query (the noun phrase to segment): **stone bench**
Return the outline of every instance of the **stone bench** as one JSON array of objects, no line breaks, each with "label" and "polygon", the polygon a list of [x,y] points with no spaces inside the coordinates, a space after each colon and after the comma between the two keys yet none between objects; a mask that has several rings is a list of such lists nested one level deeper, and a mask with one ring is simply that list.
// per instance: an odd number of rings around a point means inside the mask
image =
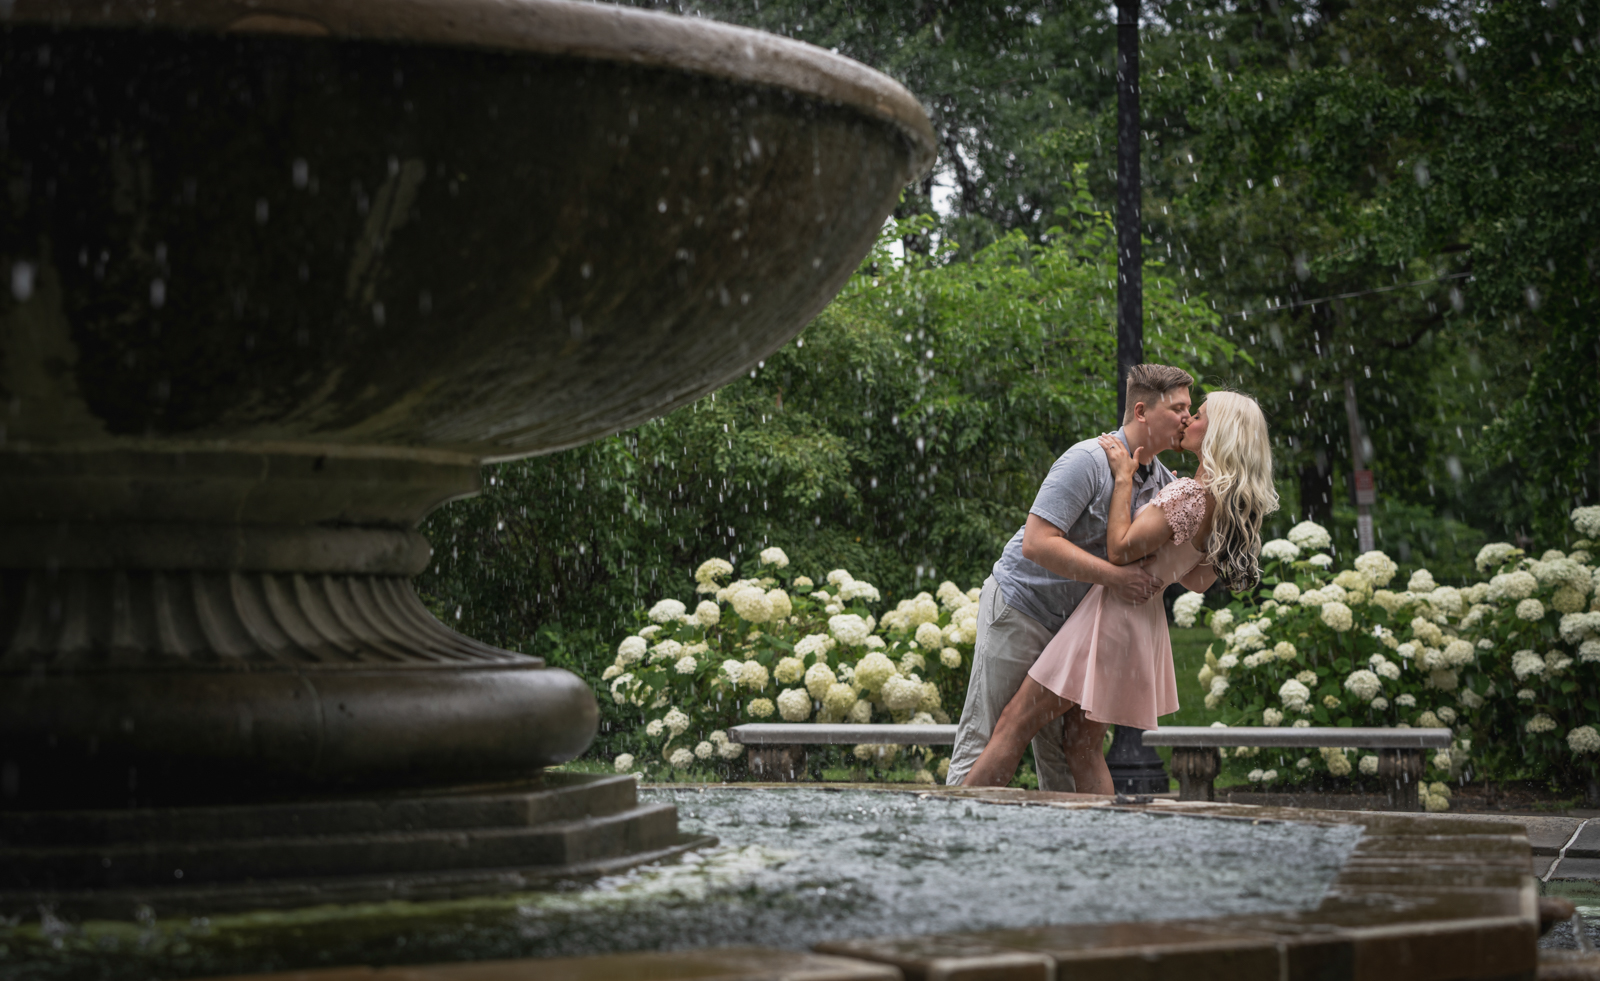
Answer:
[{"label": "stone bench", "polygon": [[752,774],[780,780],[797,780],[805,771],[807,745],[876,744],[911,745],[953,745],[957,726],[953,724],[938,725],[818,723],[753,723],[731,727],[728,731],[729,741],[750,746],[749,763]]},{"label": "stone bench", "polygon": [[1180,786],[1179,800],[1215,800],[1214,780],[1220,771],[1220,748],[1305,748],[1343,747],[1378,750],[1378,774],[1383,781],[1393,810],[1420,810],[1418,788],[1423,775],[1423,751],[1449,748],[1452,731],[1446,728],[1368,728],[1312,727],[1306,728],[1245,726],[1241,727],[1164,727],[1142,733],[1145,747],[1172,746],[1172,771]]}]

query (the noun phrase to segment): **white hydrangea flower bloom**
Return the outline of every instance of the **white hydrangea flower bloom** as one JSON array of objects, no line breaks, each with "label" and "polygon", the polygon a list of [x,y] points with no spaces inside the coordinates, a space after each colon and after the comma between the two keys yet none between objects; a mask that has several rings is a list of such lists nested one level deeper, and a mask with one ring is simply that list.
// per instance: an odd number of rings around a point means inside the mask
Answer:
[{"label": "white hydrangea flower bloom", "polygon": [[856,614],[835,614],[829,618],[829,630],[839,642],[848,646],[861,646],[872,632],[866,620]]},{"label": "white hydrangea flower bloom", "polygon": [[1210,625],[1215,636],[1223,638],[1234,621],[1234,616],[1231,610],[1225,609],[1219,609],[1212,614]]},{"label": "white hydrangea flower bloom", "polygon": [[[1302,770],[1307,770],[1313,765],[1311,759],[1308,757],[1301,757],[1295,764],[1296,768]],[[1301,725],[1297,721],[1296,726]]]},{"label": "white hydrangea flower bloom", "polygon": [[662,720],[652,720],[645,726],[646,736],[653,738],[658,738],[666,731],[666,726]]},{"label": "white hydrangea flower bloom", "polygon": [[1510,560],[1521,556],[1524,553],[1507,542],[1485,544],[1476,556],[1475,565],[1480,572],[1485,572],[1498,567]]},{"label": "white hydrangea flower bloom", "polygon": [[920,682],[895,674],[886,679],[881,685],[881,695],[884,705],[892,711],[903,711],[916,709],[921,702],[922,694]]},{"label": "white hydrangea flower bloom", "polygon": [[780,569],[785,568],[791,563],[783,549],[774,546],[762,550],[758,557],[761,564],[774,566]]},{"label": "white hydrangea flower bloom", "polygon": [[804,722],[810,718],[812,709],[812,700],[809,692],[802,688],[789,688],[780,693],[776,701],[779,714],[787,722]]},{"label": "white hydrangea flower bloom", "polygon": [[708,584],[732,574],[733,570],[732,564],[722,558],[713,558],[705,561],[696,570],[694,577],[698,583]]},{"label": "white hydrangea flower bloom", "polygon": [[671,639],[667,639],[658,644],[650,653],[649,662],[653,664],[662,663],[668,661],[676,661],[683,651],[683,645],[678,641]]},{"label": "white hydrangea flower bloom", "polygon": [[827,692],[837,681],[836,675],[830,667],[824,662],[816,662],[806,669],[803,676],[805,688],[812,697],[820,701],[825,699]]},{"label": "white hydrangea flower bloom", "polygon": [[1301,596],[1301,590],[1294,582],[1281,582],[1274,589],[1272,595],[1275,601],[1285,604],[1296,604]]},{"label": "white hydrangea flower bloom", "polygon": [[958,649],[947,647],[941,649],[939,655],[940,661],[943,666],[954,669],[960,667],[962,663],[962,655]]},{"label": "white hydrangea flower bloom", "polygon": [[611,690],[614,701],[618,704],[625,704],[629,699],[629,691],[635,679],[631,673],[624,673],[612,680]]},{"label": "white hydrangea flower bloom", "polygon": [[943,637],[941,629],[936,623],[925,622],[916,627],[915,640],[920,646],[930,648],[938,648],[942,643]]},{"label": "white hydrangea flower bloom", "polygon": [[1393,578],[1398,571],[1398,566],[1382,550],[1372,550],[1356,558],[1353,566],[1370,580],[1374,588],[1386,586]]},{"label": "white hydrangea flower bloom", "polygon": [[791,685],[800,680],[806,674],[806,667],[803,661],[797,657],[790,656],[781,658],[775,667],[773,675],[780,684]]},{"label": "white hydrangea flower bloom", "polygon": [[1253,783],[1258,783],[1262,781],[1265,772],[1259,767],[1248,772],[1246,779]]},{"label": "white hydrangea flower bloom", "polygon": [[1400,666],[1386,659],[1375,665],[1372,670],[1381,678],[1392,680],[1398,680],[1401,676]]},{"label": "white hydrangea flower bloom", "polygon": [[829,572],[825,578],[829,585],[837,586],[850,581],[854,579],[853,575],[846,570],[842,569],[836,569]]},{"label": "white hydrangea flower bloom", "polygon": [[1285,662],[1295,660],[1298,655],[1297,649],[1293,643],[1286,641],[1279,641],[1273,648],[1273,655],[1277,660]]},{"label": "white hydrangea flower bloom", "polygon": [[773,619],[774,613],[766,591],[758,585],[748,585],[731,593],[728,598],[735,611],[739,616],[752,623],[764,623]]},{"label": "white hydrangea flower bloom", "polygon": [[878,690],[891,677],[897,675],[897,669],[891,660],[883,653],[874,651],[869,653],[860,660],[855,668],[854,677],[857,684],[870,691]]},{"label": "white hydrangea flower bloom", "polygon": [[695,673],[698,667],[698,662],[694,656],[690,655],[686,655],[677,660],[674,665],[674,669],[677,674],[684,675]]},{"label": "white hydrangea flower bloom", "polygon": [[1288,540],[1302,549],[1311,550],[1326,549],[1332,546],[1332,537],[1326,528],[1312,521],[1304,521],[1292,527],[1287,536]]},{"label": "white hydrangea flower bloom", "polygon": [[1461,667],[1473,661],[1476,655],[1476,649],[1472,643],[1459,639],[1451,639],[1442,650],[1441,656],[1445,665],[1451,667]]},{"label": "white hydrangea flower bloom", "polygon": [[721,743],[717,748],[717,755],[723,759],[735,759],[742,755],[745,748],[742,744],[729,742]]},{"label": "white hydrangea flower bloom", "polygon": [[825,654],[833,645],[833,639],[824,634],[810,634],[797,641],[794,647],[795,656],[804,657],[815,655],[819,657]]},{"label": "white hydrangea flower bloom", "polygon": [[1352,771],[1352,765],[1347,756],[1341,751],[1335,750],[1324,758],[1330,775],[1337,777],[1349,776]]},{"label": "white hydrangea flower bloom", "polygon": [[1600,633],[1600,612],[1593,611],[1586,613],[1573,613],[1562,616],[1559,626],[1559,631],[1563,640],[1571,644],[1578,644]]},{"label": "white hydrangea flower bloom", "polygon": [[1562,672],[1572,664],[1572,659],[1558,650],[1553,650],[1545,654],[1545,666],[1544,677],[1549,678],[1554,677]]},{"label": "white hydrangea flower bloom", "polygon": [[854,580],[841,584],[838,597],[844,601],[862,600],[869,602],[876,602],[881,599],[878,589],[869,583]]},{"label": "white hydrangea flower bloom", "polygon": [[1321,612],[1321,621],[1339,633],[1350,630],[1353,625],[1353,615],[1350,607],[1341,602],[1334,601],[1323,604]]},{"label": "white hydrangea flower bloom", "polygon": [[1485,703],[1483,698],[1470,689],[1463,689],[1457,695],[1458,701],[1462,706],[1470,710],[1475,710],[1482,707]]},{"label": "white hydrangea flower bloom", "polygon": [[1379,711],[1383,711],[1389,709],[1389,701],[1385,698],[1380,696],[1373,699],[1371,703],[1372,708]]},{"label": "white hydrangea flower bloom", "polygon": [[1577,507],[1570,513],[1569,517],[1575,527],[1584,538],[1591,539],[1600,538],[1600,505]]},{"label": "white hydrangea flower bloom", "polygon": [[951,581],[943,581],[939,586],[935,594],[941,604],[946,608],[952,610],[968,604],[965,593]]},{"label": "white hydrangea flower bloom", "polygon": [[847,715],[845,721],[854,724],[867,724],[871,722],[873,707],[868,699],[858,699]]},{"label": "white hydrangea flower bloom", "polygon": [[672,751],[668,761],[675,769],[686,769],[694,763],[695,758],[694,754],[690,749],[681,747]]},{"label": "white hydrangea flower bloom", "polygon": [[1263,711],[1263,724],[1268,727],[1276,727],[1281,725],[1284,717],[1282,712],[1274,708],[1268,707]]},{"label": "white hydrangea flower bloom", "polygon": [[1296,679],[1289,679],[1280,686],[1278,693],[1279,698],[1287,706],[1303,705],[1311,698],[1311,691],[1305,684]]},{"label": "white hydrangea flower bloom", "polygon": [[701,760],[709,759],[715,752],[715,747],[708,741],[701,741],[693,748],[693,753],[695,757]]},{"label": "white hydrangea flower bloom", "polygon": [[1566,737],[1572,752],[1576,754],[1584,754],[1600,752],[1600,734],[1593,726],[1585,725],[1570,730]]},{"label": "white hydrangea flower bloom", "polygon": [[661,721],[671,732],[674,737],[681,734],[690,727],[691,721],[688,716],[677,707],[673,707],[666,713]]},{"label": "white hydrangea flower bloom", "polygon": [[1454,709],[1448,706],[1444,706],[1437,709],[1435,713],[1440,722],[1447,726],[1453,725],[1457,720],[1458,716]]},{"label": "white hydrangea flower bloom", "polygon": [[1540,713],[1533,716],[1525,725],[1525,730],[1532,735],[1552,731],[1557,727],[1555,721],[1548,715]]},{"label": "white hydrangea flower bloom", "polygon": [[693,620],[695,624],[704,628],[708,628],[718,624],[721,616],[721,608],[717,603],[710,600],[702,600],[697,605]]},{"label": "white hydrangea flower bloom", "polygon": [[1534,621],[1542,619],[1546,612],[1543,603],[1535,598],[1530,598],[1519,601],[1515,611],[1517,618],[1523,620]]},{"label": "white hydrangea flower bloom", "polygon": [[1189,590],[1175,600],[1173,609],[1174,621],[1178,627],[1188,628],[1193,626],[1196,617],[1203,605],[1204,599],[1203,594]]},{"label": "white hydrangea flower bloom", "polygon": [[767,668],[751,658],[741,663],[738,681],[743,687],[759,691],[767,686],[769,679],[769,674]]},{"label": "white hydrangea flower bloom", "polygon": [[1314,566],[1320,569],[1325,570],[1331,567],[1334,561],[1330,555],[1319,553],[1311,556],[1307,561]]},{"label": "white hydrangea flower bloom", "polygon": [[1299,556],[1301,551],[1299,546],[1285,539],[1273,539],[1263,544],[1260,555],[1263,561],[1295,561]]},{"label": "white hydrangea flower bloom", "polygon": [[654,605],[648,613],[649,619],[658,624],[681,620],[685,616],[686,608],[682,602],[674,599],[663,599]]},{"label": "white hydrangea flower bloom", "polygon": [[626,773],[633,769],[635,763],[635,759],[633,755],[628,753],[622,753],[615,757],[613,766],[616,772],[621,773]]},{"label": "white hydrangea flower bloom", "polygon": [[1425,568],[1421,568],[1414,572],[1408,581],[1407,590],[1412,593],[1425,594],[1431,592],[1438,587],[1430,571]]},{"label": "white hydrangea flower bloom", "polygon": [[748,704],[746,710],[748,715],[754,718],[763,719],[770,717],[775,711],[774,703],[769,698],[754,698]]},{"label": "white hydrangea flower bloom", "polygon": [[1365,669],[1361,669],[1351,673],[1346,679],[1342,687],[1364,701],[1370,701],[1376,697],[1381,689],[1381,682],[1378,676],[1372,671]]},{"label": "white hydrangea flower bloom", "polygon": [[1497,602],[1504,601],[1519,601],[1529,597],[1538,587],[1538,581],[1531,573],[1521,570],[1498,574],[1490,580],[1488,598]]},{"label": "white hydrangea flower bloom", "polygon": [[1279,775],[1277,769],[1268,769],[1262,773],[1261,782],[1264,783],[1270,783],[1276,780]]},{"label": "white hydrangea flower bloom", "polygon": [[1537,693],[1531,689],[1525,688],[1517,691],[1516,694],[1517,699],[1521,701],[1531,702],[1535,701],[1537,697]]},{"label": "white hydrangea flower bloom", "polygon": [[617,650],[616,664],[625,667],[638,662],[643,658],[648,649],[648,642],[645,638],[637,636],[629,636],[620,643]]},{"label": "white hydrangea flower bloom", "polygon": [[1600,638],[1592,638],[1582,642],[1579,648],[1579,659],[1586,663],[1600,661]]},{"label": "white hydrangea flower bloom", "polygon": [[842,718],[848,715],[857,704],[858,698],[855,689],[849,685],[841,683],[834,683],[829,686],[822,699],[824,710],[830,716],[836,718]]},{"label": "white hydrangea flower bloom", "polygon": [[926,666],[926,659],[920,652],[913,650],[903,654],[898,666],[899,672],[904,675],[909,675],[924,670]]},{"label": "white hydrangea flower bloom", "polygon": [[602,674],[602,681],[609,681],[623,673],[623,668],[615,664],[607,667]]}]

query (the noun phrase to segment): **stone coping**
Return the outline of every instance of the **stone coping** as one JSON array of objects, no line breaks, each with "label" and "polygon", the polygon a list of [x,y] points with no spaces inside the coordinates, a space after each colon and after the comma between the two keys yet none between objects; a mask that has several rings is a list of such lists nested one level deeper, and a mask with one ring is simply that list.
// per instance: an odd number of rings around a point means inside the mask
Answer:
[{"label": "stone coping", "polygon": [[[466,963],[381,969],[339,968],[269,976],[276,981],[498,981],[515,978],[588,979],[635,978],[818,981],[1069,981],[1490,981],[1534,978],[1542,974],[1536,944],[1542,924],[1528,833],[1514,822],[1470,816],[1297,809],[1151,799],[1142,805],[1095,795],[1014,790],[855,785],[855,789],[956,797],[997,805],[1132,810],[1174,818],[1360,825],[1365,832],[1320,903],[1311,911],[1192,920],[1078,924],[970,933],[866,938],[818,944],[817,954],[743,948],[609,955],[583,958]],[[724,786],[771,790],[794,789],[793,784]]]},{"label": "stone coping", "polygon": [[757,723],[731,727],[728,731],[729,741],[749,745],[874,744],[953,745],[957,726],[953,724],[910,725],[904,724]]},{"label": "stone coping", "polygon": [[1174,726],[1145,731],[1142,738],[1145,746],[1197,747],[1340,747],[1405,749],[1448,748],[1451,743],[1451,730],[1447,728],[1334,727],[1228,727]]}]

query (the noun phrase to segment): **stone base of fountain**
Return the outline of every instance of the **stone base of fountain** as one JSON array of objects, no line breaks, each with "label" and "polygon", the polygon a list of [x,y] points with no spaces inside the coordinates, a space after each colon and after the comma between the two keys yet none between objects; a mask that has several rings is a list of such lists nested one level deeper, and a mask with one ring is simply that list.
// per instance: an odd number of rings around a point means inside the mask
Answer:
[{"label": "stone base of fountain", "polygon": [[553,773],[522,785],[427,794],[263,805],[4,813],[0,821],[0,916],[31,915],[44,905],[72,918],[124,918],[150,906],[164,916],[393,900],[427,901],[531,890],[595,877],[716,843],[714,837],[680,834],[674,805],[639,803],[634,778]]}]

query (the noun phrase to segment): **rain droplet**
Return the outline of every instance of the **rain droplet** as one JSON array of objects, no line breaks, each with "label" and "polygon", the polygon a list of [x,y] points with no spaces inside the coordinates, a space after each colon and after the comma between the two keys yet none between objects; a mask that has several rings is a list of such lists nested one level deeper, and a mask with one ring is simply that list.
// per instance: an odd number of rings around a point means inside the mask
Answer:
[{"label": "rain droplet", "polygon": [[35,267],[32,263],[21,261],[13,263],[11,274],[11,288],[14,298],[19,301],[24,301],[30,298],[34,289]]}]

